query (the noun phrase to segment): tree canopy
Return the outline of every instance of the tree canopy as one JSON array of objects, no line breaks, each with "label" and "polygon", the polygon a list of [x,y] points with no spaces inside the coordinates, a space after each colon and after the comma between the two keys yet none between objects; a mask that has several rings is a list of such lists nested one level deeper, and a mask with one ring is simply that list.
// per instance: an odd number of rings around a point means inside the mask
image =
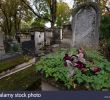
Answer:
[{"label": "tree canopy", "polygon": [[33,15],[34,13],[37,19],[42,19],[50,22],[51,23],[51,27],[54,27],[55,22],[56,18],[56,7],[57,1],[55,0],[30,0],[28,4],[25,0],[19,0],[22,1],[29,9],[29,10],[33,12]]},{"label": "tree canopy", "polygon": [[57,10],[56,23],[57,26],[60,27],[64,24],[69,22],[71,14],[71,10],[68,5],[67,3],[61,1],[57,3]]},{"label": "tree canopy", "polygon": [[28,9],[27,9],[21,1],[17,0],[7,0],[9,1],[5,0],[1,0],[0,3],[0,26],[2,29],[2,31],[6,34],[4,35],[9,35],[11,36],[19,31],[21,27],[22,20],[23,20],[25,21],[30,19],[29,17],[33,16],[32,15],[32,13],[31,15]]}]

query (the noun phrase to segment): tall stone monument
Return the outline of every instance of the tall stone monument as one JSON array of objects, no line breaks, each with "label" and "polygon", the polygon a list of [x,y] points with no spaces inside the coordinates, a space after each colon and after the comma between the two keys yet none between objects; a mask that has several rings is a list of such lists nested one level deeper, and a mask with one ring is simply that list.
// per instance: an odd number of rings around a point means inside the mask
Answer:
[{"label": "tall stone monument", "polygon": [[82,4],[76,7],[74,11],[73,10],[72,24],[71,22],[72,26],[71,24],[72,28],[72,47],[77,47],[75,48],[82,47],[97,48],[99,41],[99,34],[100,18],[100,11],[98,6],[97,3],[92,2],[89,2]]}]

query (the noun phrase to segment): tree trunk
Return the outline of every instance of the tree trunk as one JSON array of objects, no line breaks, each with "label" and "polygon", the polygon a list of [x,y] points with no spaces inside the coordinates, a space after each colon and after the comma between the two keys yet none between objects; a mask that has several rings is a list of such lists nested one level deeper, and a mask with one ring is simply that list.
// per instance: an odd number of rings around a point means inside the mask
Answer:
[{"label": "tree trunk", "polygon": [[51,12],[51,21],[52,19],[51,23],[52,35],[52,37],[51,44],[55,44],[55,40],[54,33],[55,35],[54,30],[54,26],[56,19],[56,11],[57,1],[55,0],[51,0],[51,6],[50,4]]},{"label": "tree trunk", "polygon": [[54,23],[52,21],[51,24],[52,33],[51,44],[50,42],[51,45],[55,44],[54,31]]}]

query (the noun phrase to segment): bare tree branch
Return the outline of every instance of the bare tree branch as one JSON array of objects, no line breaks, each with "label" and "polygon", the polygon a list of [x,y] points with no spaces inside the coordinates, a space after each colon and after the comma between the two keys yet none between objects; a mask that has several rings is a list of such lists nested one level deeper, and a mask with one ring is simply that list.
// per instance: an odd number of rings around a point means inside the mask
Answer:
[{"label": "bare tree branch", "polygon": [[51,22],[52,22],[52,20],[46,17],[44,17],[36,13],[32,7],[23,0],[21,0],[33,13],[34,14],[39,18],[47,20]]}]

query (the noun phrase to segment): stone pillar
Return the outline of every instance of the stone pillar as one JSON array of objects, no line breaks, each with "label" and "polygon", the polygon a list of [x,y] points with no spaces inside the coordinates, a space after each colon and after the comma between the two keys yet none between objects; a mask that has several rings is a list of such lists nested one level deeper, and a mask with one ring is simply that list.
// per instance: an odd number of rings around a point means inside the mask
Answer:
[{"label": "stone pillar", "polygon": [[62,40],[63,39],[62,34],[63,36],[62,28],[60,28],[60,40]]},{"label": "stone pillar", "polygon": [[35,40],[35,53],[38,54],[39,50],[38,40],[39,34],[38,33],[40,32],[35,32],[35,38],[34,36]]}]

